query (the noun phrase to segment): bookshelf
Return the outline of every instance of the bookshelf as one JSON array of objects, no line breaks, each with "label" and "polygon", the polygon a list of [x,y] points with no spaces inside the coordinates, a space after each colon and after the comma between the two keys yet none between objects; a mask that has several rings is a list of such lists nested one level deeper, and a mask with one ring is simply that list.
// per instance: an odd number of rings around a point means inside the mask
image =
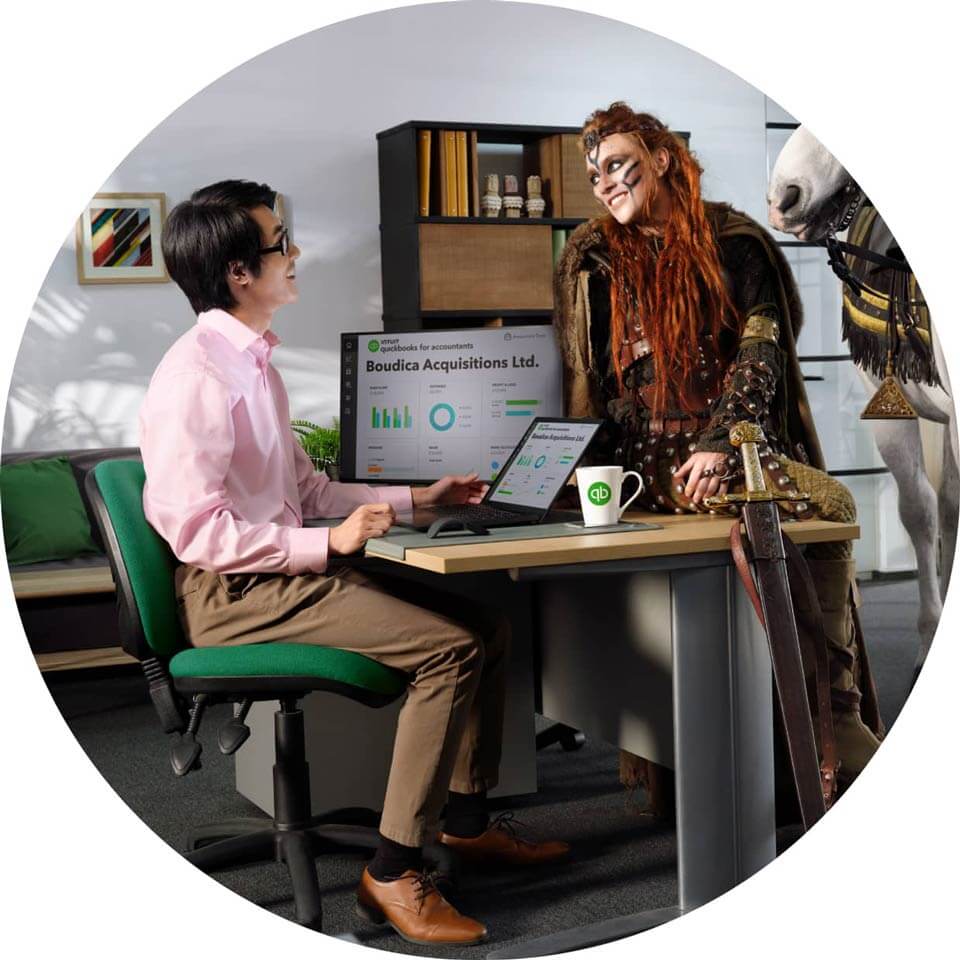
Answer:
[{"label": "bookshelf", "polygon": [[[555,231],[568,231],[601,212],[588,183],[577,143],[580,128],[425,121],[410,121],[378,133],[381,251],[384,331],[390,331],[544,322],[552,316],[552,278],[555,252],[561,245]],[[479,217],[479,200],[487,173],[514,173],[525,196],[527,175],[541,176],[546,207],[544,217]],[[456,191],[460,198],[467,197],[467,215],[442,215],[444,189],[439,172],[445,130],[466,133],[467,182]],[[418,145],[424,133],[429,131],[431,166],[428,214],[422,214]]]}]

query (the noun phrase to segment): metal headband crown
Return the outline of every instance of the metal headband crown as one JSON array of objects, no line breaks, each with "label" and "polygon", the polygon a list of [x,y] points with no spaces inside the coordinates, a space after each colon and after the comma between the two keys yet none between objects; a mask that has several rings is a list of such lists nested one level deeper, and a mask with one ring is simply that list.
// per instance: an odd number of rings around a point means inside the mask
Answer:
[{"label": "metal headband crown", "polygon": [[583,143],[587,152],[593,151],[603,139],[616,133],[626,133],[637,132],[642,134],[662,131],[666,129],[665,125],[659,121],[651,118],[637,121],[630,121],[601,128],[600,130],[591,130],[583,136]]}]

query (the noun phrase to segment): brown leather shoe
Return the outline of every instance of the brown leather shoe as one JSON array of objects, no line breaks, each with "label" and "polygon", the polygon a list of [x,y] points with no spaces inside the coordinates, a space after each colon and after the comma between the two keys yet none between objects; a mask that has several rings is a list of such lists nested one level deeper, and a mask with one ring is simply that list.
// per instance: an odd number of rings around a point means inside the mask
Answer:
[{"label": "brown leather shoe", "polygon": [[427,945],[438,944],[452,944],[467,945],[479,943],[487,938],[487,931],[484,925],[459,913],[439,892],[430,874],[409,870],[393,881],[379,882],[365,868],[357,892],[357,912],[360,917],[375,924],[389,923],[402,938],[412,943]]},{"label": "brown leather shoe", "polygon": [[498,815],[485,832],[474,838],[463,838],[441,833],[439,841],[456,852],[461,858],[482,866],[504,865],[513,866],[537,865],[555,862],[564,859],[569,855],[570,847],[566,842],[556,840],[540,842],[528,841],[518,836],[515,826],[519,824],[510,813]]}]

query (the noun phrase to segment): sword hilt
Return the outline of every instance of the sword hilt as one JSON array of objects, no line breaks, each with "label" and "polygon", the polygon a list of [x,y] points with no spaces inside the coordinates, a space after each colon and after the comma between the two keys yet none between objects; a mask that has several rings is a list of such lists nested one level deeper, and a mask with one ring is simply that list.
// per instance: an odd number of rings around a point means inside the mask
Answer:
[{"label": "sword hilt", "polygon": [[709,507],[748,502],[764,502],[778,500],[809,500],[809,495],[794,491],[784,492],[767,490],[759,452],[759,445],[765,442],[765,436],[761,427],[753,421],[739,421],[730,428],[729,439],[731,444],[740,449],[743,465],[746,490],[742,493],[724,494],[704,498],[704,504]]}]

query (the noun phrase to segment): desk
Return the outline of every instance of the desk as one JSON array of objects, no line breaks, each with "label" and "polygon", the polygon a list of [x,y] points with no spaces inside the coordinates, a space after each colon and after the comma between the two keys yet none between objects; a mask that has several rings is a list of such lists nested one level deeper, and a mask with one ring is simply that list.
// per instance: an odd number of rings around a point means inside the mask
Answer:
[{"label": "desk", "polygon": [[[717,897],[770,862],[775,856],[772,680],[766,640],[732,566],[728,548],[730,520],[716,517],[632,514],[627,518],[659,523],[663,529],[616,534],[408,549],[402,564],[442,574],[507,570],[515,581],[539,581],[548,590],[541,600],[541,617],[548,628],[542,641],[547,661],[555,641],[575,654],[579,646],[582,662],[567,670],[577,699],[585,688],[595,686],[598,662],[612,656],[629,657],[659,641],[668,661],[663,672],[671,686],[666,718],[671,740],[654,759],[670,760],[676,771],[679,903],[673,908],[642,912],[565,931],[488,954],[492,960],[557,953],[618,939],[666,922]],[[645,615],[612,636],[597,627],[608,609],[589,598],[594,591],[586,581],[598,577],[628,577],[628,587],[660,602],[643,604]],[[858,538],[858,526],[815,520],[784,524],[784,532],[798,545]],[[556,716],[565,708],[559,695],[555,709],[543,709],[552,719],[568,721],[591,734],[590,724],[606,722],[591,715],[598,697],[573,704],[574,715]],[[600,700],[630,696],[631,680],[641,689],[643,676],[621,676],[620,688],[612,694],[603,679]],[[587,634],[590,649],[584,658],[584,635],[570,622],[578,605],[594,628]],[[600,658],[595,647],[600,637],[606,645]],[[610,730],[598,733],[609,740]]]}]

